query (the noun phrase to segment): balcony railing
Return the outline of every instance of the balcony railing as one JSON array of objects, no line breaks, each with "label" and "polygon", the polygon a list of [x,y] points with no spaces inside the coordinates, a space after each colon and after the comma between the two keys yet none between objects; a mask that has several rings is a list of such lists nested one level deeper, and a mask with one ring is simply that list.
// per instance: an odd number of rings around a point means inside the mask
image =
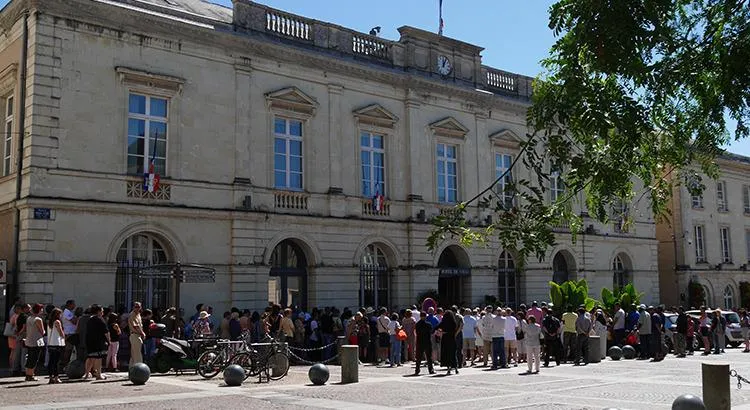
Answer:
[{"label": "balcony railing", "polygon": [[274,194],[274,208],[279,209],[306,210],[308,209],[309,195],[301,192],[287,191],[276,191]]},{"label": "balcony railing", "polygon": [[385,60],[390,60],[389,43],[373,36],[369,36],[356,33],[352,37],[352,50],[354,54],[358,54]]},{"label": "balcony railing", "polygon": [[519,88],[518,85],[518,81],[519,75],[495,69],[488,67],[484,67],[485,78],[484,78],[487,88],[491,90],[498,90],[509,93],[518,93]]},{"label": "balcony railing", "polygon": [[363,199],[361,203],[363,216],[390,216],[390,202],[384,200],[379,210],[376,208],[372,199]]},{"label": "balcony railing", "polygon": [[268,9],[266,12],[266,30],[280,35],[293,38],[307,41],[311,41],[312,35],[311,37],[312,26],[305,19],[294,15],[280,12],[280,11]]}]

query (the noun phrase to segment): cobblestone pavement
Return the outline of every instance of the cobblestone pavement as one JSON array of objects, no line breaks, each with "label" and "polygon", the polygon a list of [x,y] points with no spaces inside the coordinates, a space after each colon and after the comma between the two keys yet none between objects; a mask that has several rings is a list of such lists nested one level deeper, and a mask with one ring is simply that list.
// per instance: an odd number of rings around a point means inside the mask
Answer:
[{"label": "cobblestone pavement", "polygon": [[[339,367],[330,366],[331,376],[326,386],[312,386],[307,378],[307,367],[292,367],[288,376],[280,381],[260,384],[250,379],[240,387],[225,387],[220,375],[209,381],[195,375],[155,375],[143,386],[132,386],[125,373],[110,373],[108,380],[97,382],[71,381],[61,385],[48,385],[42,376],[39,382],[24,382],[22,378],[5,378],[0,380],[0,409],[94,408],[111,409],[127,408],[158,409],[210,408],[307,409],[315,408],[340,409],[436,408],[489,409],[669,409],[674,399],[681,394],[689,393],[701,396],[701,362],[729,363],[740,374],[750,379],[750,354],[743,354],[740,349],[729,349],[726,354],[718,356],[692,356],[682,359],[670,357],[659,363],[631,360],[611,361],[579,367],[567,365],[542,369],[539,375],[521,375],[527,368],[521,367],[491,371],[485,368],[463,368],[459,375],[445,376],[441,374],[412,377],[413,367],[382,368],[373,366],[360,367],[360,383],[341,385]],[[750,385],[737,390],[736,379],[731,379],[732,408],[750,409]]]}]

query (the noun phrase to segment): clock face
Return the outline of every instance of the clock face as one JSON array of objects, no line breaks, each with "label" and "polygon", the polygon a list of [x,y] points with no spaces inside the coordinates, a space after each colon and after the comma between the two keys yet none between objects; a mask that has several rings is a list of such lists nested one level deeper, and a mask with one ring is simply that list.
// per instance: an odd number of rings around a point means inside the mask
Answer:
[{"label": "clock face", "polygon": [[445,76],[451,73],[453,67],[450,61],[447,56],[441,55],[437,57],[437,72],[440,74]]}]

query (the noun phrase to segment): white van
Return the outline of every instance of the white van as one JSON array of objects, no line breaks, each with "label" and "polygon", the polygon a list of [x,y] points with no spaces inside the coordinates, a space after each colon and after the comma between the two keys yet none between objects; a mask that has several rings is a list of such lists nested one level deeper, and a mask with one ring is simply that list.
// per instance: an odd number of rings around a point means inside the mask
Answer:
[{"label": "white van", "polygon": [[[721,310],[721,315],[726,319],[727,325],[725,332],[725,339],[726,345],[735,348],[744,342],[742,335],[739,316],[736,312]],[[686,312],[688,314],[695,318],[700,318],[700,310],[691,310]],[[706,310],[709,317],[713,314],[714,310]]]}]

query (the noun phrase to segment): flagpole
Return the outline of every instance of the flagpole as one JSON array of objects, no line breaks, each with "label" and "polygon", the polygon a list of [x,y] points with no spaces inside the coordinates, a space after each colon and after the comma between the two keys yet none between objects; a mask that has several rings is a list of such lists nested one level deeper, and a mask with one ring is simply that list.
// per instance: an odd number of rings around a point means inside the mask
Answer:
[{"label": "flagpole", "polygon": [[443,0],[439,0],[439,28],[438,35],[442,36],[443,34],[443,27],[442,8]]}]

